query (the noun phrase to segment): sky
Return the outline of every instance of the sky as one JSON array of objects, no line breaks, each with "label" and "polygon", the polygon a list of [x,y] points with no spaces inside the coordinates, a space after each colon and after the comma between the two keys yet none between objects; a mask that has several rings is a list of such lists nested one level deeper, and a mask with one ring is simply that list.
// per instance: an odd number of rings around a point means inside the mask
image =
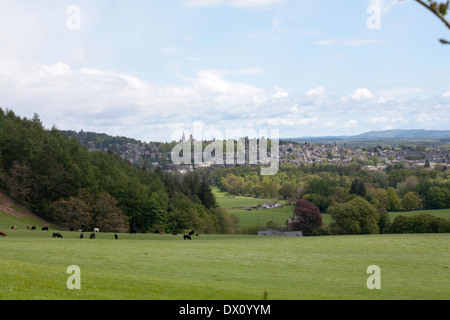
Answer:
[{"label": "sky", "polygon": [[[447,27],[427,10],[412,0],[144,0],[0,0],[0,108],[13,110],[18,116],[30,118],[37,112],[47,129],[54,126],[62,130],[91,131],[129,137],[148,142],[179,140],[183,131],[205,138],[223,138],[239,129],[258,133],[277,129],[281,138],[295,137],[351,135],[370,131],[392,129],[450,129],[450,46],[439,43],[440,38],[450,39]],[[202,130],[194,130],[199,122]]]}]

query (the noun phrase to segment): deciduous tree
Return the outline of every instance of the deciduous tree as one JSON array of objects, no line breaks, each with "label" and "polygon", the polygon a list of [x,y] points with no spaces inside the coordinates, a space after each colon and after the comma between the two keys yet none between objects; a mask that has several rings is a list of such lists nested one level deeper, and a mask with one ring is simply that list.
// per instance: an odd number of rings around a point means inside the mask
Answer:
[{"label": "deciduous tree", "polygon": [[313,231],[322,226],[322,215],[318,207],[311,202],[304,200],[297,200],[294,210],[293,219],[292,217],[293,222],[291,225],[291,230],[301,230],[304,235],[310,235]]}]

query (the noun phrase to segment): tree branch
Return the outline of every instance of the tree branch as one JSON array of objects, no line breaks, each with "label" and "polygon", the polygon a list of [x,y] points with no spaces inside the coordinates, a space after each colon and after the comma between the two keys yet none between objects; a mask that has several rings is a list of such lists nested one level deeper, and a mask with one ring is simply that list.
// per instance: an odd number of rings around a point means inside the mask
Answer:
[{"label": "tree branch", "polygon": [[444,16],[435,10],[430,6],[425,3],[421,0],[415,0],[429,10],[434,14],[450,29],[450,22],[446,20]]}]

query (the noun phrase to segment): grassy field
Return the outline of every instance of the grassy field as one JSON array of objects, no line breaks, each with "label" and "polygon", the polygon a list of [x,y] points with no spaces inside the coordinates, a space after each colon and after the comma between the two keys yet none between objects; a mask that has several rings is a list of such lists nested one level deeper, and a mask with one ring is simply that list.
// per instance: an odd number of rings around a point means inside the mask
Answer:
[{"label": "grassy field", "polygon": [[[247,228],[256,225],[261,225],[265,226],[267,222],[272,221],[285,225],[286,221],[293,215],[294,207],[285,205],[281,208],[253,210],[249,211],[241,209],[242,207],[261,204],[267,201],[275,201],[272,199],[260,199],[251,197],[235,196],[235,197],[227,195],[227,193],[221,191],[217,188],[212,188],[219,205],[224,208],[230,213],[237,216],[240,221],[240,228]],[[390,212],[389,214],[392,221],[396,216],[400,215],[411,216],[426,213],[434,215],[446,219],[450,218],[450,208],[446,209],[428,210],[421,210],[401,212]],[[327,214],[322,214],[323,223],[326,225],[332,221],[331,216]],[[284,201],[279,202],[284,204]]]},{"label": "grassy field", "polygon": [[[394,300],[417,299],[446,300],[450,299],[449,264],[449,247],[450,234],[425,234],[307,237],[262,237],[246,235],[201,235],[185,242],[182,235],[120,234],[116,241],[113,234],[98,233],[95,240],[79,239],[79,232],[62,232],[63,239],[52,238],[52,231],[41,231],[39,222],[30,217],[12,215],[3,211],[0,215],[0,231],[6,232],[8,236],[0,239],[0,300],[221,300],[261,300],[267,291],[269,300],[336,300],[345,299]],[[367,267],[377,265],[381,270],[381,290],[369,290],[365,284],[368,278]],[[67,268],[73,265],[80,267],[81,290],[71,290],[67,288],[68,273]],[[33,231],[25,229],[25,225],[37,225],[39,230]],[[20,230],[11,230],[10,225],[17,225]],[[233,202],[250,199],[233,198]]]},{"label": "grassy field", "polygon": [[[334,299],[450,299],[448,234],[349,236],[289,238],[285,237],[265,237],[234,235],[202,235],[190,241],[182,239],[182,235],[120,234],[116,241],[112,234],[97,234],[96,240],[78,239],[78,233],[62,232],[64,239],[52,239],[51,233],[43,231],[11,230],[6,238],[0,238],[0,299],[51,300],[55,299],[186,300],[259,300],[267,290],[269,300]],[[370,290],[365,286],[369,275],[365,272],[370,264],[381,267],[381,290]],[[68,277],[67,268],[72,265],[80,266],[81,273],[81,290],[69,290],[66,284]]]},{"label": "grassy field", "polygon": [[285,201],[279,202],[284,205],[282,208],[266,209],[253,210],[249,211],[241,209],[245,206],[260,205],[265,202],[272,202],[277,200],[271,199],[262,199],[250,197],[228,195],[227,193],[221,191],[216,187],[212,188],[219,206],[226,209],[229,213],[234,215],[239,218],[241,228],[247,228],[256,225],[261,225],[265,226],[267,222],[271,221],[285,225],[287,219],[293,216],[293,206],[285,206]]}]

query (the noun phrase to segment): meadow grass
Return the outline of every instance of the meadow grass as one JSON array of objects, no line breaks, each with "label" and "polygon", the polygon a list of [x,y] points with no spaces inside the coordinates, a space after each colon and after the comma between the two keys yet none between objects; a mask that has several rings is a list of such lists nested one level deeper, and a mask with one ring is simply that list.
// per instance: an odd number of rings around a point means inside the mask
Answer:
[{"label": "meadow grass", "polygon": [[[313,237],[265,237],[238,235],[201,235],[190,240],[183,240],[182,235],[120,234],[119,240],[115,240],[113,234],[99,233],[95,240],[79,239],[79,232],[62,232],[64,239],[53,239],[50,232],[21,230],[15,231],[11,230],[6,238],[0,239],[0,299],[37,300],[84,299],[98,300],[261,300],[266,290],[270,300],[335,299],[450,299],[448,261],[450,234],[384,235]],[[367,269],[371,265],[378,265],[381,269],[381,290],[370,290],[366,287]],[[65,284],[68,278],[67,267],[77,265],[81,270],[81,290],[69,290]]]},{"label": "meadow grass", "polygon": [[[114,240],[114,234],[97,232],[95,240],[88,240],[89,232],[82,241],[78,232],[62,232],[63,239],[52,239],[52,231],[41,231],[39,222],[29,217],[16,217],[0,211],[0,231],[6,232],[9,236],[0,239],[0,300],[260,300],[267,291],[269,300],[338,300],[343,299],[398,300],[446,300],[450,298],[449,273],[449,246],[450,234],[414,234],[312,237],[262,237],[247,235],[201,235],[190,240],[183,240],[183,235],[119,234],[119,240]],[[381,267],[381,290],[369,290],[365,284],[369,275],[366,271],[371,264]],[[68,277],[67,268],[72,265],[80,266],[81,273],[81,290],[69,290],[66,284]],[[26,230],[25,225],[37,225],[39,230]],[[17,225],[20,230],[10,230],[10,225]],[[234,198],[233,206],[237,201],[250,200]]]},{"label": "meadow grass", "polygon": [[[238,217],[241,228],[246,228],[257,225],[264,226],[269,222],[273,221],[282,225],[286,225],[287,220],[292,217],[294,210],[294,205],[287,205],[285,201],[279,201],[284,206],[281,208],[250,210],[252,211],[243,210],[242,207],[253,205],[261,204],[267,201],[277,201],[276,199],[261,199],[252,197],[236,196],[234,197],[229,195],[225,192],[220,191],[217,187],[212,188],[219,205],[230,213]],[[450,219],[450,208],[445,209],[427,210],[404,211],[398,212],[389,212],[389,214],[391,221],[399,215],[411,216],[426,213],[446,219]],[[329,214],[322,214],[322,220],[324,225],[327,225],[333,221]]]}]

